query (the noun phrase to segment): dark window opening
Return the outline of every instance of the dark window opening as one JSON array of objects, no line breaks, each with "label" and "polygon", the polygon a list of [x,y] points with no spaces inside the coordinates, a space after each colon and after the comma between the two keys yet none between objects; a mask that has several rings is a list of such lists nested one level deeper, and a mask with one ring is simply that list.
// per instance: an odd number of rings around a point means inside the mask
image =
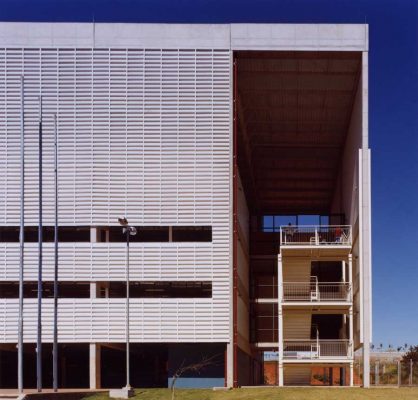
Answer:
[{"label": "dark window opening", "polygon": [[176,226],[172,228],[172,242],[212,242],[212,226]]},{"label": "dark window opening", "polygon": [[[90,242],[90,226],[60,226],[58,229],[58,242]],[[19,238],[20,228],[15,226],[13,227],[0,227],[0,242],[19,242]],[[38,242],[38,226],[26,226],[24,229],[24,242]],[[54,226],[44,226],[42,230],[43,234],[43,242],[54,242]]]},{"label": "dark window opening", "polygon": [[[58,229],[58,242],[90,242],[90,226],[79,226],[75,227],[63,226],[59,226]],[[44,227],[43,230],[44,242],[54,242],[54,227]]]},{"label": "dark window opening", "polygon": [[311,264],[311,276],[316,276],[319,282],[341,282],[343,277],[342,274],[342,261],[312,261]]},{"label": "dark window opening", "polygon": [[24,241],[27,242],[38,242],[38,227],[25,227],[24,230]]},{"label": "dark window opening", "polygon": [[106,294],[110,298],[122,298],[126,297],[126,283],[124,282],[109,282],[106,286],[107,292],[100,292],[100,295]]},{"label": "dark window opening", "polygon": [[162,298],[208,298],[212,297],[212,282],[201,282],[179,281],[177,282],[133,282],[130,286],[130,290],[132,297],[145,298],[151,298],[155,297]]},{"label": "dark window opening", "polygon": [[137,235],[138,237],[138,241],[143,242],[169,242],[169,226],[150,226],[148,227],[139,227]]},{"label": "dark window opening", "polygon": [[[171,228],[167,226],[141,226],[137,228],[137,234],[129,238],[130,242],[212,242],[212,226],[177,226]],[[60,226],[58,229],[58,242],[91,242],[91,226]],[[97,242],[126,242],[126,237],[121,226],[109,226],[107,227],[97,227],[96,238]],[[0,228],[0,242],[6,242],[15,243],[19,242],[19,238],[20,228],[16,226],[6,227],[4,226]],[[38,242],[38,226],[26,226],[24,230],[24,242]],[[43,242],[54,242],[54,226],[43,226]],[[170,228],[172,233],[170,236]]]},{"label": "dark window opening", "polygon": [[[130,297],[133,298],[212,298],[212,283],[205,281],[178,281],[174,282],[162,281],[153,281],[151,282],[130,282]],[[101,297],[118,298],[122,298],[126,297],[126,282],[109,282],[105,289],[98,292]]]},{"label": "dark window opening", "polygon": [[[147,227],[137,227],[137,234],[129,237],[130,242],[169,242],[169,226],[149,226]],[[106,230],[108,231],[108,242],[126,242],[126,236],[123,232],[123,228],[120,226],[113,226],[109,227],[100,229],[105,232],[104,236],[101,232],[100,235],[101,240],[103,236],[106,242]]]},{"label": "dark window opening", "polygon": [[104,228],[98,228],[97,237],[97,241],[100,242],[105,242],[107,241],[107,237],[108,231]]},{"label": "dark window opening", "polygon": [[[108,239],[106,239],[110,242],[126,242],[126,236],[123,232],[123,228],[119,226],[111,226],[113,227],[108,227],[104,229],[107,234],[108,234]],[[129,240],[132,242],[137,241],[137,235],[135,236],[130,236]]]},{"label": "dark window opening", "polygon": [[[58,298],[90,298],[90,284],[87,282],[58,282]],[[0,282],[0,298],[19,298],[19,286],[18,282]],[[30,282],[24,282],[23,290],[24,298],[37,298],[37,282],[32,281]],[[49,282],[43,282],[42,286],[43,298],[53,298],[54,293],[53,288],[53,282],[47,281]]]},{"label": "dark window opening", "polygon": [[312,317],[311,335],[311,339],[316,339],[317,333],[320,340],[328,340],[339,339],[340,337],[341,328],[343,327],[343,315],[331,314],[324,315],[318,314],[313,314]]},{"label": "dark window opening", "polygon": [[18,227],[1,227],[0,230],[0,242],[19,242],[19,238],[20,228]]}]

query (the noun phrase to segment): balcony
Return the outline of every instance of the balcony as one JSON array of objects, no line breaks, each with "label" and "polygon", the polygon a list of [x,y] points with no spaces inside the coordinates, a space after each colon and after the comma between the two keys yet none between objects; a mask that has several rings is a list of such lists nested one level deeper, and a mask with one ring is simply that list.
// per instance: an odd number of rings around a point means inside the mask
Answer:
[{"label": "balcony", "polygon": [[318,282],[316,277],[311,277],[311,282],[283,282],[282,303],[322,303],[338,303],[351,302],[351,284],[343,282]]},{"label": "balcony", "polygon": [[327,361],[351,359],[352,357],[352,346],[350,340],[346,339],[327,340],[300,340],[296,339],[294,340],[285,340],[283,343],[283,359],[296,362],[317,361],[315,360]]},{"label": "balcony", "polygon": [[307,226],[293,226],[289,225],[280,227],[280,250],[282,255],[298,255],[298,256],[315,254],[316,255],[345,256],[351,251],[352,243],[352,230],[351,226],[347,225]]}]

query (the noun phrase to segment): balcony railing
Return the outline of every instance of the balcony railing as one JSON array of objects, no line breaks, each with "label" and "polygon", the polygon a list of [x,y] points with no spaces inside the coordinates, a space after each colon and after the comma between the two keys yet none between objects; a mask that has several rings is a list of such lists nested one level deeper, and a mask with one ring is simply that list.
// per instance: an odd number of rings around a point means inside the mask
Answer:
[{"label": "balcony railing", "polygon": [[352,348],[350,340],[285,340],[283,344],[283,358],[286,360],[310,360],[352,358]]},{"label": "balcony railing", "polygon": [[316,302],[327,301],[346,302],[351,301],[351,286],[349,283],[337,282],[318,282],[313,281],[309,282],[283,282],[283,302]]},{"label": "balcony railing", "polygon": [[281,246],[291,245],[308,246],[351,246],[352,242],[352,231],[351,226],[347,225],[319,226],[288,226],[280,226],[280,242]]}]

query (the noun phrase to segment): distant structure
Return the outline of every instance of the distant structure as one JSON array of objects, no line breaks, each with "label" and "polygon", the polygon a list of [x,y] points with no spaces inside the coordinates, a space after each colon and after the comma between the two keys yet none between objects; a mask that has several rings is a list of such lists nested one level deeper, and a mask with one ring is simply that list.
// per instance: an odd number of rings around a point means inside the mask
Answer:
[{"label": "distant structure", "polygon": [[376,361],[385,362],[396,362],[402,360],[403,356],[407,353],[403,351],[371,351],[370,354],[370,361],[372,362]]},{"label": "distant structure", "polygon": [[[354,351],[362,349],[364,386],[369,387],[369,345],[371,341],[371,244],[370,153],[368,137],[368,26],[360,24],[230,24],[208,25],[170,24],[0,23],[0,328],[1,387],[16,387],[18,326],[20,185],[20,117],[24,114],[25,155],[24,360],[24,387],[35,387],[35,344],[37,339],[38,219],[38,107],[42,97],[43,149],[43,279],[42,326],[44,386],[51,386],[52,363],[54,242],[53,114],[57,115],[59,174],[59,298],[58,303],[59,387],[120,387],[125,383],[126,296],[125,239],[117,217],[126,217],[139,233],[130,239],[130,337],[131,383],[134,387],[166,387],[181,364],[195,362],[201,357],[218,357],[216,362],[198,373],[179,377],[176,387],[196,387],[262,385],[264,352],[277,351],[277,367],[273,385],[311,385],[313,371],[323,370],[340,377],[340,385],[353,385]],[[23,98],[20,89],[21,75],[24,79]]]}]

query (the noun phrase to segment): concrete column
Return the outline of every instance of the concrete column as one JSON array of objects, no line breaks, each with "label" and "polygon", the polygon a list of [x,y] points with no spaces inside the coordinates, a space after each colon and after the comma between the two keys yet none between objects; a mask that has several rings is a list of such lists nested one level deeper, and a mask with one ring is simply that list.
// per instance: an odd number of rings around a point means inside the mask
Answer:
[{"label": "concrete column", "polygon": [[233,387],[234,375],[234,368],[233,357],[234,355],[233,346],[232,342],[227,344],[227,348],[226,353],[227,351],[226,370],[226,375],[227,373],[226,380],[226,384],[228,388],[232,388]]},{"label": "concrete column", "polygon": [[96,389],[101,388],[101,348],[100,344],[94,343],[89,343],[89,375],[90,389]]},{"label": "concrete column", "polygon": [[97,228],[95,227],[91,227],[90,230],[90,242],[97,242]]},{"label": "concrete column", "polygon": [[379,361],[376,361],[375,364],[375,384],[376,386],[379,385],[380,381],[379,383],[379,373],[380,369],[379,365]]},{"label": "concrete column", "polygon": [[[90,282],[90,298],[93,299],[97,297],[98,293],[98,286],[96,282]],[[90,230],[90,242],[92,243],[96,243],[97,241],[97,228],[95,227],[91,227]]]},{"label": "concrete column", "polygon": [[278,374],[279,372],[278,380],[279,386],[284,386],[283,361],[284,340],[283,321],[283,311],[282,307],[283,293],[283,271],[282,258],[280,254],[278,256],[278,275],[277,273],[278,279],[278,347],[279,363],[279,367]]},{"label": "concrete column", "polygon": [[284,385],[284,371],[283,362],[279,362],[278,365],[278,385],[281,387],[285,386]]},{"label": "concrete column", "polygon": [[350,300],[353,301],[353,271],[352,260],[352,256],[350,253],[348,260],[348,283],[349,283],[351,288],[350,293]]},{"label": "concrete column", "polygon": [[93,299],[97,298],[97,283],[95,282],[90,282],[90,298]]},{"label": "concrete column", "polygon": [[342,264],[342,282],[344,282],[345,283],[347,278],[346,277],[346,263],[343,259]]},{"label": "concrete column", "polygon": [[348,339],[347,328],[347,324],[348,318],[346,314],[342,314],[341,316],[342,324],[339,333],[340,334],[339,338],[342,339]]},{"label": "concrete column", "polygon": [[354,325],[353,316],[354,318],[353,311],[353,306],[350,306],[349,313],[349,345],[348,349],[350,352],[349,356],[352,357],[354,356],[354,342],[353,338],[354,332]]},{"label": "concrete column", "polygon": [[[101,365],[100,356],[101,352],[100,349],[100,345],[95,343],[89,343],[89,385],[90,389],[97,389],[101,387],[101,372],[100,363]],[[98,293],[98,287],[97,282],[90,282],[90,299],[94,299],[97,298]],[[97,227],[90,227],[90,242],[95,243],[97,242]]]},{"label": "concrete column", "polygon": [[354,385],[354,364],[352,361],[350,364],[350,386],[353,387]]},{"label": "concrete column", "polygon": [[[369,340],[366,338],[371,336],[364,335],[363,350],[363,387],[365,388],[369,388],[370,386],[370,345]],[[366,326],[364,330],[367,330]]]}]

